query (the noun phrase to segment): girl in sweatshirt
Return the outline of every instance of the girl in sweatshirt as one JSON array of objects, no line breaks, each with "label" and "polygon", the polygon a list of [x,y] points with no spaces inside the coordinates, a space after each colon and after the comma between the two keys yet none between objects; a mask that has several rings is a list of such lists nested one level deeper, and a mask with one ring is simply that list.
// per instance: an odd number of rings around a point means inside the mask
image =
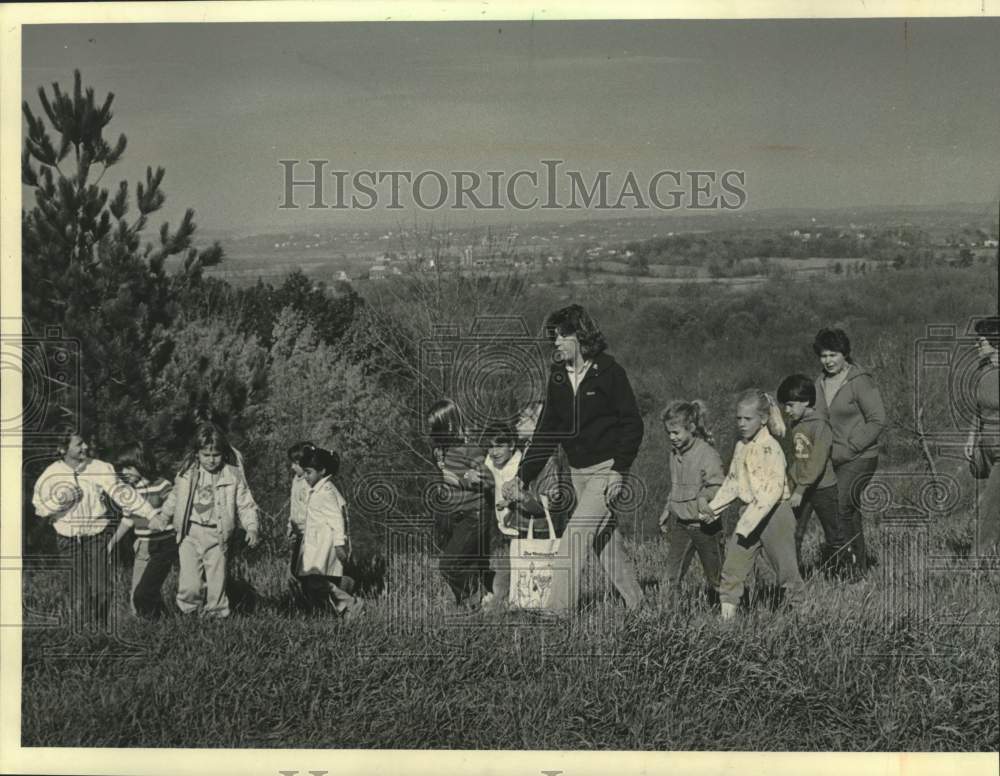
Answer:
[{"label": "girl in sweatshirt", "polygon": [[794,607],[800,605],[804,592],[804,584],[799,572],[795,551],[795,519],[790,508],[785,456],[778,441],[784,434],[785,426],[775,398],[757,389],[751,389],[740,395],[736,407],[736,424],[740,438],[736,445],[729,472],[715,496],[701,511],[707,521],[715,520],[723,509],[733,501],[740,501],[740,515],[734,532],[728,542],[719,591],[722,619],[732,619],[743,593],[746,579],[753,567],[756,556],[762,549],[776,570],[779,583],[784,588],[787,602]]}]

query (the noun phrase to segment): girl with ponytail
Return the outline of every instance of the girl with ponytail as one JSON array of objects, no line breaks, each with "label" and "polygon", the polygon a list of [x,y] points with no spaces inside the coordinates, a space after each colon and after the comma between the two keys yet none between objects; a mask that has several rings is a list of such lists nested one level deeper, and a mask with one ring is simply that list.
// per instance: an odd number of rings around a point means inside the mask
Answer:
[{"label": "girl with ponytail", "polygon": [[720,521],[703,517],[701,513],[718,490],[725,477],[722,461],[713,444],[713,437],[708,429],[707,406],[700,400],[689,401],[674,401],[663,410],[660,417],[671,444],[669,466],[671,486],[667,504],[660,517],[660,528],[667,537],[668,549],[666,563],[671,605],[676,606],[681,583],[694,552],[698,554],[708,587],[707,593],[710,599],[717,597],[722,563]]},{"label": "girl with ponytail", "polygon": [[740,438],[736,445],[728,474],[712,500],[701,511],[704,520],[711,523],[727,505],[734,501],[740,501],[740,517],[727,546],[719,590],[723,619],[732,619],[743,592],[746,579],[753,567],[756,556],[762,549],[777,571],[778,579],[785,591],[787,603],[795,607],[801,603],[805,588],[798,569],[795,547],[795,519],[789,504],[790,495],[787,483],[785,456],[777,439],[784,436],[785,426],[777,401],[773,396],[752,388],[739,396],[736,405],[736,425]]}]

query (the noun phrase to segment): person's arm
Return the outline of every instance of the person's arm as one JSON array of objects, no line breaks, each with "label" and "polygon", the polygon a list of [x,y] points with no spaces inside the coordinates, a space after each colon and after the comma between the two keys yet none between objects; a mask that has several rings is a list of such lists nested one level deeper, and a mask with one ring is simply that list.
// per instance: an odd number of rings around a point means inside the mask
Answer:
[{"label": "person's arm", "polygon": [[742,441],[737,443],[728,474],[724,479],[713,497],[709,502],[708,509],[715,516],[733,501],[738,498],[739,492],[738,468],[742,463],[745,445]]},{"label": "person's arm", "polygon": [[880,393],[874,381],[867,375],[860,375],[854,379],[854,389],[859,409],[863,418],[864,422],[853,429],[847,442],[849,448],[852,453],[857,454],[871,446],[880,436],[886,423],[886,413]]},{"label": "person's arm", "polygon": [[107,550],[110,553],[118,542],[128,533],[132,526],[130,521],[123,519],[119,524],[114,534],[107,544]]},{"label": "person's arm", "polygon": [[247,483],[244,477],[238,476],[236,480],[236,500],[237,516],[247,535],[246,540],[250,547],[255,547],[259,539],[258,508]]},{"label": "person's arm", "polygon": [[633,390],[626,372],[620,365],[615,365],[612,376],[613,399],[618,417],[618,431],[612,469],[620,474],[627,474],[638,453],[644,434],[644,425]]},{"label": "person's arm", "polygon": [[[517,476],[521,483],[527,485],[536,479],[551,456],[559,446],[559,442],[555,435],[566,430],[557,402],[559,393],[556,376],[560,373],[554,372],[549,375],[546,391],[546,399],[530,445],[522,459]],[[562,378],[564,382],[568,379],[563,373]]]},{"label": "person's arm", "polygon": [[817,424],[817,430],[811,441],[810,449],[807,456],[803,459],[796,457],[792,464],[793,478],[796,484],[795,492],[801,496],[809,486],[813,485],[821,478],[829,460],[832,448],[832,431],[826,422]]},{"label": "person's arm", "polygon": [[784,495],[786,484],[786,465],[784,454],[775,441],[773,444],[762,445],[749,452],[747,462],[753,499],[746,507],[736,526],[736,533],[745,538],[756,528],[761,521],[780,501]]},{"label": "person's arm", "polygon": [[155,517],[157,510],[142,497],[130,484],[119,479],[112,467],[108,465],[99,472],[90,475],[108,496],[126,515],[131,514],[149,520]]}]

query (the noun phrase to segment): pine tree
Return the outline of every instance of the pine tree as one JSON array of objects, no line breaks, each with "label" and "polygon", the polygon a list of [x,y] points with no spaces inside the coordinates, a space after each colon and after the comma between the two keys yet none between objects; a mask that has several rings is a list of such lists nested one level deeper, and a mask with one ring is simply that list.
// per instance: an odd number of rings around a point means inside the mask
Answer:
[{"label": "pine tree", "polygon": [[[79,403],[89,430],[111,443],[133,434],[148,416],[149,379],[169,359],[171,344],[166,332],[173,317],[177,293],[200,281],[202,268],[223,260],[219,244],[201,252],[190,246],[195,227],[193,210],[187,209],[176,231],[163,223],[156,241],[143,241],[148,219],[163,206],[166,196],[161,187],[165,170],[147,167],[144,181],[136,183],[132,198],[128,183],[121,181],[113,193],[100,184],[109,169],[120,161],[128,144],[123,133],[111,145],[104,134],[112,119],[112,92],[99,104],[92,88],[83,88],[80,72],[75,70],[72,94],[63,91],[58,83],[52,83],[51,98],[42,87],[37,92],[44,116],[36,116],[26,100],[23,107],[26,129],[22,159],[22,183],[34,190],[35,207],[22,213],[23,251],[23,315],[32,332],[55,331],[78,343],[80,355]],[[180,272],[170,278],[163,269],[166,259],[184,253]],[[25,390],[43,391],[47,386],[26,385]]]}]

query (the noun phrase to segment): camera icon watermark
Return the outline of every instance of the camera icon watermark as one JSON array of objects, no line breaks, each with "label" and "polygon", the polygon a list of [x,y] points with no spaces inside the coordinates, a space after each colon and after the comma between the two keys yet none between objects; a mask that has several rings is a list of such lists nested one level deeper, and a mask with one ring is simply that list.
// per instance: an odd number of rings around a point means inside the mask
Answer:
[{"label": "camera icon watermark", "polygon": [[19,409],[5,409],[0,421],[0,444],[13,446],[42,445],[56,441],[51,429],[78,422],[81,400],[81,349],[79,340],[69,337],[58,326],[46,327],[41,333],[35,334],[26,320],[5,319],[0,337],[0,372],[5,376],[20,375],[22,382],[22,399]]},{"label": "camera icon watermark", "polygon": [[553,357],[553,344],[551,338],[530,335],[525,318],[517,316],[479,316],[465,334],[456,323],[434,326],[430,336],[419,342],[419,403],[424,434],[429,432],[426,421],[432,406],[444,397],[452,398],[461,410],[467,433],[476,437],[494,424],[514,425],[521,409],[530,402],[544,399]]},{"label": "camera icon watermark", "polygon": [[977,421],[977,394],[983,375],[983,356],[979,350],[975,326],[978,319],[972,318],[963,325],[949,323],[929,324],[925,336],[916,340],[914,350],[913,415],[921,418],[923,437],[939,447],[963,446],[966,441],[970,430]]}]

